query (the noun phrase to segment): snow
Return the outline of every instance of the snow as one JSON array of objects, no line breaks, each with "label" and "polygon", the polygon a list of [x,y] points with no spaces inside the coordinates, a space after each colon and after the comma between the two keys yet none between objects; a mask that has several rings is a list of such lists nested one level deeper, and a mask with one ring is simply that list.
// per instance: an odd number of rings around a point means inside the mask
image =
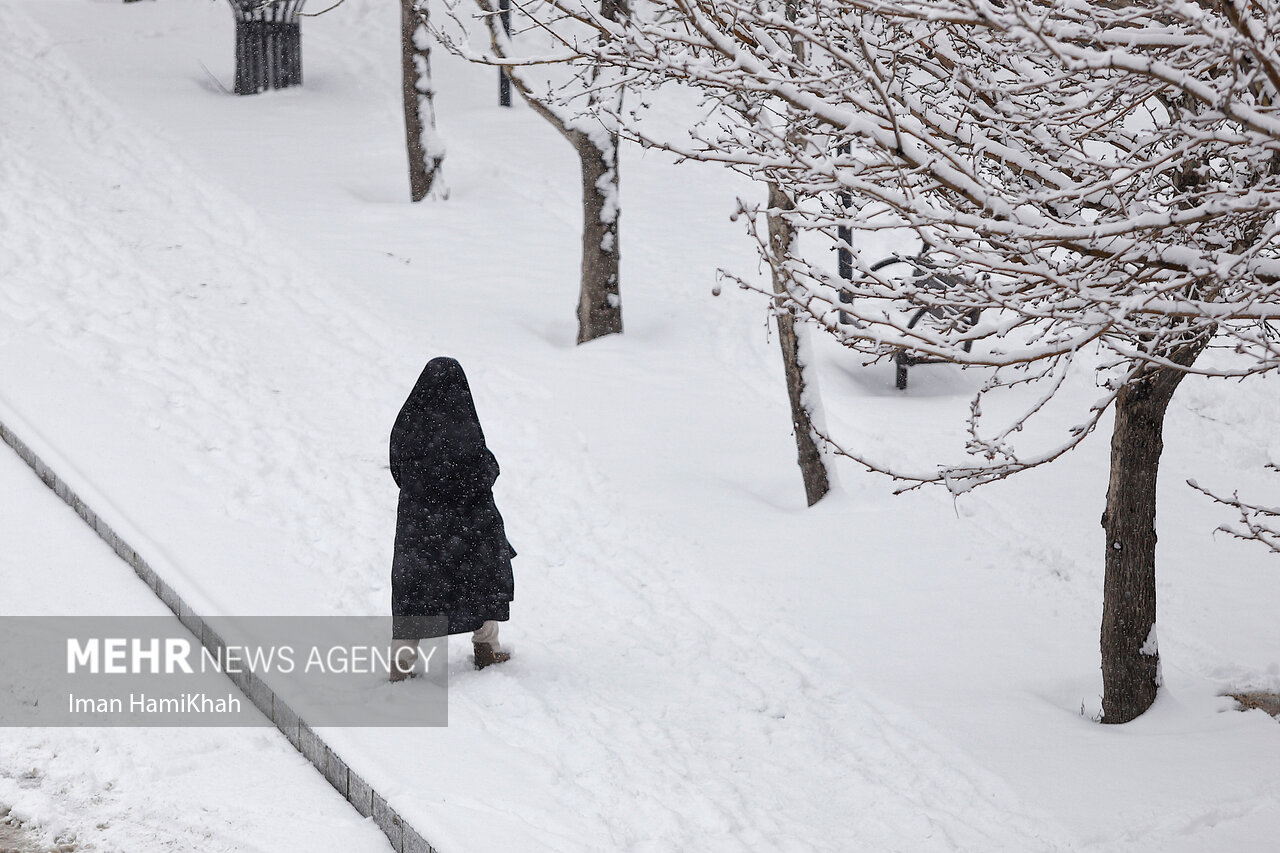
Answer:
[{"label": "snow", "polygon": [[[712,297],[718,267],[756,276],[754,250],[729,215],[759,190],[728,174],[624,146],[621,164],[627,333],[574,347],[580,241],[580,171],[565,141],[527,108],[497,109],[492,72],[433,51],[438,127],[448,146],[449,202],[407,204],[395,4],[354,0],[304,24],[305,87],[245,99],[224,96],[206,74],[231,79],[231,23],[224,7],[199,0],[121,5],[73,0],[0,0],[0,382],[0,406],[60,454],[59,471],[100,498],[95,505],[198,611],[211,614],[384,613],[397,497],[386,467],[386,437],[402,399],[429,357],[450,353],[466,366],[490,444],[504,468],[495,493],[516,549],[516,602],[502,638],[512,662],[473,673],[465,640],[451,650],[450,726],[443,729],[325,729],[323,736],[443,853],[474,850],[1269,851],[1280,828],[1280,729],[1262,712],[1234,713],[1225,689],[1280,687],[1280,571],[1263,550],[1211,533],[1228,515],[1182,483],[1266,496],[1280,401],[1272,384],[1185,380],[1171,409],[1161,484],[1159,592],[1164,688],[1151,712],[1123,728],[1097,725],[1106,433],[1049,467],[954,499],[940,490],[892,497],[892,486],[837,458],[840,492],[806,510],[778,354],[763,298],[739,292]],[[2,802],[30,764],[54,781],[24,807],[46,827],[74,826],[99,780],[113,781],[110,822],[123,832],[189,813],[203,773],[259,773],[242,786],[216,785],[218,803],[262,816],[288,750],[266,730],[166,732],[137,760],[141,732],[76,729],[2,733],[25,744],[0,756]],[[892,364],[866,368],[822,336],[810,335],[827,429],[857,451],[927,469],[964,448],[963,416],[984,375],[941,364],[913,368],[907,391],[894,390]],[[341,809],[304,837],[274,837],[265,849],[338,849]],[[1074,424],[1098,390],[1080,380],[1064,388]],[[6,580],[4,601],[38,601],[44,582]],[[34,542],[63,537],[53,521],[33,519]],[[95,603],[125,613],[104,582]],[[52,556],[34,554],[13,565],[53,566]],[[271,832],[294,831],[284,813]]]},{"label": "snow", "polygon": [[[0,813],[6,806],[40,844],[67,843],[78,849],[146,853],[176,849],[212,851],[294,850],[383,853],[391,848],[372,822],[362,819],[265,720],[261,728],[0,728]],[[0,448],[0,534],[7,545],[0,559],[0,588],[4,615],[87,615],[103,613],[168,618],[177,637],[183,628],[126,565],[7,448]]]},{"label": "snow", "polygon": [[1139,650],[1141,654],[1150,656],[1158,654],[1157,626],[1153,624],[1142,646]]}]

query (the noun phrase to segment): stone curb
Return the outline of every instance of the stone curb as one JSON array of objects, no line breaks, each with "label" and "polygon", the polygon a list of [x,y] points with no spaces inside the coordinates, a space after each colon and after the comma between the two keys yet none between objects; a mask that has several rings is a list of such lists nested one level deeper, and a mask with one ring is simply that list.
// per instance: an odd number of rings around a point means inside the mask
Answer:
[{"label": "stone curb", "polygon": [[[243,672],[227,675],[288,740],[362,817],[373,819],[397,853],[439,853],[386,802],[385,798],[354,772],[328,744],[254,673]],[[75,493],[67,483],[34,451],[5,424],[0,421],[0,440],[11,447],[17,454],[56,495],[73,509],[88,526],[115,551],[204,647],[215,653],[224,646],[223,640],[152,568],[144,558]]]}]

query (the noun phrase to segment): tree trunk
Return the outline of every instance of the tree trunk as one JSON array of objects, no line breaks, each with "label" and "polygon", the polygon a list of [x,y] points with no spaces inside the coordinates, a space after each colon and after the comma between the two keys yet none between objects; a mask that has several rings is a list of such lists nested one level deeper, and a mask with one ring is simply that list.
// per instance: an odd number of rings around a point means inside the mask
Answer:
[{"label": "tree trunk", "polygon": [[434,97],[429,60],[429,39],[425,24],[427,8],[423,0],[401,0],[402,93],[404,110],[411,200],[417,202],[428,196],[434,188],[440,195],[440,169],[444,156],[444,148],[435,132]]},{"label": "tree trunk", "polygon": [[[499,68],[498,72],[499,92],[499,107],[512,107],[511,94],[511,81],[504,69]],[[504,33],[509,37],[511,32],[510,0],[499,0],[499,16]]]},{"label": "tree trunk", "polygon": [[583,133],[577,133],[575,143],[581,162],[583,186],[583,241],[577,343],[581,344],[609,334],[623,332],[619,284],[619,264],[620,260],[619,229],[620,210],[619,199],[618,148],[616,135],[609,138],[608,150],[603,150]]},{"label": "tree trunk", "polygon": [[[1143,377],[1123,387],[1117,395],[1111,449],[1109,486],[1102,524],[1106,532],[1104,598],[1101,637],[1104,723],[1127,723],[1146,711],[1154,701],[1161,680],[1156,631],[1155,555],[1157,535],[1155,530],[1158,468],[1163,447],[1163,421],[1174,392],[1186,374],[1174,367],[1151,368]],[[1172,354],[1170,361],[1189,367],[1203,349],[1206,340],[1185,345]]]},{"label": "tree trunk", "polygon": [[800,467],[808,505],[813,506],[830,491],[830,480],[824,459],[817,442],[812,413],[806,403],[807,385],[805,375],[807,348],[803,352],[793,310],[784,298],[789,292],[785,278],[777,266],[791,255],[795,237],[794,228],[785,217],[775,212],[791,210],[794,206],[792,199],[772,182],[769,186],[769,212],[767,216],[771,252],[773,256],[773,288],[778,297],[775,301],[775,313]]},{"label": "tree trunk", "polygon": [[[618,155],[619,139],[616,132],[603,129],[595,137],[577,129],[577,110],[561,115],[551,104],[538,96],[515,67],[506,70],[511,84],[533,111],[546,120],[573,145],[580,159],[582,173],[583,227],[580,291],[578,307],[578,344],[623,331],[620,295],[620,252],[619,229],[620,209]],[[602,68],[597,65],[591,69],[587,87],[588,113],[600,104],[600,98],[606,97],[615,101],[604,115],[615,114],[621,107],[622,90],[619,82],[602,80]],[[491,14],[487,16],[492,48],[497,56],[506,58],[507,32],[500,14],[501,8],[488,0],[483,0],[482,7]],[[624,0],[601,0],[601,15],[612,20],[621,20],[626,13]]]},{"label": "tree trunk", "polygon": [[298,17],[305,0],[278,0],[260,5],[252,0],[229,0],[236,18],[236,75],[234,91],[238,95],[246,95],[302,84],[302,71],[300,28]]}]

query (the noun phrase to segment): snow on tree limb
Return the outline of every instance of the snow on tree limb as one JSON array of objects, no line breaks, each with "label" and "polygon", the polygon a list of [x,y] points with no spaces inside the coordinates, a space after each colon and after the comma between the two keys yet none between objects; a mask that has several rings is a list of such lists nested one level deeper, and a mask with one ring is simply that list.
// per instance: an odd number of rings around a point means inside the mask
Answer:
[{"label": "snow on tree limb", "polygon": [[[785,189],[798,203],[783,214],[806,239],[806,254],[770,259],[760,206],[743,205],[742,216],[762,255],[786,279],[791,310],[870,362],[901,352],[993,370],[970,411],[969,463],[907,473],[832,447],[866,465],[913,482],[938,482],[960,491],[1057,458],[1089,434],[1125,387],[1164,369],[1239,378],[1272,371],[1280,360],[1280,166],[1280,0],[795,0],[787,5],[750,0],[651,0],[632,4],[628,17],[612,21],[578,0],[521,4],[532,21],[573,21],[583,35],[559,40],[545,56],[525,56],[526,65],[584,60],[614,68],[633,85],[690,88],[703,96],[706,117],[682,137],[662,133],[638,111],[575,103],[586,114],[607,115],[627,136],[684,157],[717,162]],[[1070,368],[1096,370],[1103,395],[1060,444],[1020,455],[1012,440],[1043,408]],[[873,269],[856,235],[883,231],[913,233],[939,274],[928,284]],[[1049,383],[1020,413],[992,430],[979,429],[983,395],[1034,382]],[[834,249],[840,229],[851,229],[852,281],[840,280],[816,246]],[[910,323],[903,308],[926,309],[923,322]]]},{"label": "snow on tree limb", "polygon": [[[1219,504],[1232,508],[1239,513],[1239,520],[1235,525],[1227,524],[1220,525],[1217,530],[1239,539],[1258,542],[1275,553],[1280,553],[1280,507],[1263,506],[1242,501],[1235,491],[1230,498],[1221,496],[1205,488],[1194,480],[1188,480],[1187,484]],[[1271,470],[1277,470],[1276,465],[1268,465]]]}]

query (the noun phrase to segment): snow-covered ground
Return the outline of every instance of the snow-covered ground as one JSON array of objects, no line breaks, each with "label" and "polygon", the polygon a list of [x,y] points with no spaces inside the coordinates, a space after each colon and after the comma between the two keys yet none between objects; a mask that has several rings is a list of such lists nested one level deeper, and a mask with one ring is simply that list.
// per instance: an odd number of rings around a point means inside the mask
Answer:
[{"label": "snow-covered ground", "polygon": [[[0,814],[11,808],[34,852],[62,844],[69,850],[141,853],[178,850],[223,851],[317,851],[383,853],[391,848],[372,821],[361,819],[273,727],[257,728],[0,728]],[[0,560],[0,616],[119,614],[170,618],[176,636],[184,629],[123,562],[8,449],[0,446],[0,537],[5,544]],[[0,850],[9,842],[0,828]]]},{"label": "snow-covered ground", "polygon": [[[1266,851],[1280,834],[1280,728],[1261,712],[1234,713],[1226,688],[1280,686],[1280,565],[1259,551],[1210,533],[1221,519],[1181,481],[1268,493],[1261,464],[1280,460],[1278,387],[1185,382],[1170,416],[1160,518],[1160,638],[1167,688],[1149,714],[1122,728],[1096,725],[1105,436],[1055,466],[955,501],[937,492],[891,497],[889,484],[847,466],[839,493],[805,510],[775,345],[760,301],[739,293],[711,296],[718,266],[750,274],[756,262],[731,214],[734,196],[758,191],[720,172],[623,152],[623,335],[574,348],[579,177],[569,146],[527,109],[498,110],[493,74],[434,53],[450,200],[407,205],[400,126],[396,4],[354,0],[304,24],[305,88],[250,98],[226,97],[211,78],[231,79],[231,23],[225,6],[200,0],[129,4],[83,0],[0,1],[0,404],[65,456],[69,476],[91,485],[138,536],[129,537],[190,603],[207,614],[380,613],[387,607],[395,499],[384,446],[395,413],[426,359],[450,353],[467,367],[488,438],[505,471],[495,493],[518,551],[510,665],[476,674],[454,648],[448,729],[324,731],[328,741],[443,853],[477,850]],[[893,390],[891,366],[864,368],[824,346],[821,387],[834,434],[861,452],[924,464],[959,447],[958,419],[978,378],[943,365],[914,369],[908,393]],[[1068,392],[1075,422],[1092,391],[1084,381]],[[76,731],[41,735],[75,744]]]}]

